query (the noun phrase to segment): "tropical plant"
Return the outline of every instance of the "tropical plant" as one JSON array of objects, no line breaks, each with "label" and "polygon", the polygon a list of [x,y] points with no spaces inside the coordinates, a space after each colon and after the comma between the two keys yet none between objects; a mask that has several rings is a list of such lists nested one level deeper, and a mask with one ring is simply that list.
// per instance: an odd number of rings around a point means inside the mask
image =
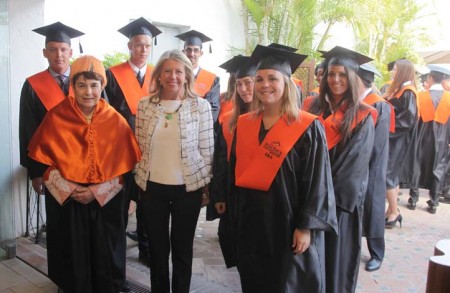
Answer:
[{"label": "tropical plant", "polygon": [[104,57],[103,65],[108,68],[112,66],[116,65],[125,61],[128,60],[129,56],[128,54],[120,52],[115,52],[112,54],[105,54]]}]

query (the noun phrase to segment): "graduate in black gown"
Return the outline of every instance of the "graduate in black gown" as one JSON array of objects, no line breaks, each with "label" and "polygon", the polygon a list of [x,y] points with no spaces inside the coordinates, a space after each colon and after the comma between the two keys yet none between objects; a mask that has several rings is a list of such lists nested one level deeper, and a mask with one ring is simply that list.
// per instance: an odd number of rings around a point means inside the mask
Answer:
[{"label": "graduate in black gown", "polygon": [[[432,214],[436,213],[436,207],[438,203],[439,196],[442,192],[444,185],[449,156],[450,130],[450,123],[448,119],[450,115],[450,92],[443,90],[442,82],[450,72],[446,67],[435,64],[428,65],[430,72],[427,78],[429,89],[418,94],[418,106],[420,110],[419,119],[417,129],[417,148],[415,157],[418,162],[418,167],[414,170],[418,179],[418,185],[414,186],[429,190],[430,200],[427,201],[428,206],[427,210]],[[410,206],[414,206],[418,200],[419,194],[417,189],[410,193],[410,197],[408,201]]]},{"label": "graduate in black gown", "polygon": [[298,92],[294,83],[290,77],[306,56],[273,48],[258,45],[252,54],[251,59],[258,64],[255,81],[255,98],[252,105],[254,110],[239,117],[230,156],[230,182],[227,205],[227,209],[236,228],[236,259],[243,292],[325,292],[325,245],[324,231],[336,232],[336,220],[334,195],[324,128],[317,116],[298,110]]},{"label": "graduate in black gown", "polygon": [[[386,182],[388,207],[386,213],[386,228],[393,228],[398,221],[401,226],[402,216],[397,206],[397,202],[399,185],[399,177],[404,164],[408,163],[413,164],[415,163],[408,154],[413,152],[415,147],[413,141],[414,133],[416,129],[418,117],[417,102],[416,97],[415,70],[413,64],[409,61],[405,59],[400,59],[395,62],[393,69],[393,79],[391,84],[383,96],[393,106],[395,114],[395,132],[390,133],[389,142],[389,152],[388,165],[386,177]],[[413,167],[405,169],[412,169]]]},{"label": "graduate in black gown", "polygon": [[226,67],[227,71],[234,75],[232,88],[234,89],[232,100],[232,109],[223,115],[218,133],[215,140],[215,146],[213,168],[213,177],[210,186],[211,201],[207,211],[212,210],[208,215],[212,215],[207,220],[212,220],[220,217],[218,232],[219,240],[222,252],[227,268],[236,266],[235,245],[235,230],[230,220],[230,215],[227,209],[227,186],[229,186],[228,167],[228,161],[235,128],[238,120],[239,116],[248,112],[254,97],[254,85],[256,65],[251,62],[248,56],[237,55],[225,63],[220,67]]},{"label": "graduate in black gown", "polygon": [[362,237],[362,221],[364,201],[369,179],[369,164],[372,153],[374,140],[374,128],[377,114],[375,109],[368,105],[359,101],[359,89],[357,73],[360,64],[366,63],[372,59],[342,47],[337,46],[324,54],[326,64],[326,69],[321,83],[319,96],[306,98],[304,108],[310,112],[321,116],[324,120],[331,165],[336,202],[336,209],[339,236],[333,233],[326,233],[325,238],[326,242],[326,264],[327,292],[354,292],[356,287],[359,267]]},{"label": "graduate in black gown", "polygon": [[375,138],[369,168],[369,178],[367,191],[364,203],[363,226],[363,235],[367,240],[367,244],[370,255],[370,259],[364,268],[368,271],[374,271],[379,269],[383,260],[385,252],[385,242],[384,238],[385,224],[385,218],[386,184],[386,170],[387,170],[389,131],[392,129],[395,117],[393,110],[388,102],[379,96],[378,91],[373,86],[375,75],[382,76],[373,64],[367,63],[360,65],[358,72],[361,81],[360,100],[374,107],[377,111],[377,121],[375,127]]}]

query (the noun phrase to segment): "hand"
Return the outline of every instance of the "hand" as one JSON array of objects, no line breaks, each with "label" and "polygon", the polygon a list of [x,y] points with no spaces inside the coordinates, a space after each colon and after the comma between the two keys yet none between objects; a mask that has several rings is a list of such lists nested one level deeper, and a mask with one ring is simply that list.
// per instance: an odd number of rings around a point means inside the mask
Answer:
[{"label": "hand", "polygon": [[217,202],[215,203],[215,207],[216,209],[218,214],[222,214],[225,213],[226,209],[226,203],[224,202]]},{"label": "hand", "polygon": [[310,230],[308,229],[295,229],[293,236],[293,242],[292,246],[294,254],[300,254],[304,252],[309,248],[310,244]]},{"label": "hand", "polygon": [[94,200],[95,199],[94,195],[91,190],[87,187],[81,186],[77,186],[77,187],[70,196],[71,197],[78,202],[82,204],[87,204]]},{"label": "hand", "polygon": [[202,204],[201,206],[203,207],[209,204],[209,186],[207,185],[202,188]]},{"label": "hand", "polygon": [[45,193],[44,188],[43,179],[42,177],[39,177],[32,179],[32,186],[35,192],[39,194],[43,194]]}]

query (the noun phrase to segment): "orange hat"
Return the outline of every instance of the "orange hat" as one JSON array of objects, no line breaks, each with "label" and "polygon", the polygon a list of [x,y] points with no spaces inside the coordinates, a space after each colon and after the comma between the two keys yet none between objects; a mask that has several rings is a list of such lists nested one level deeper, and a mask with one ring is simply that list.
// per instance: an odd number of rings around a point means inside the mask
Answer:
[{"label": "orange hat", "polygon": [[102,86],[106,86],[107,82],[106,73],[105,74],[105,69],[101,61],[92,56],[86,55],[80,57],[74,61],[71,65],[70,76],[70,81],[71,83],[73,78],[77,73],[84,72],[94,72],[100,75],[103,79]]}]

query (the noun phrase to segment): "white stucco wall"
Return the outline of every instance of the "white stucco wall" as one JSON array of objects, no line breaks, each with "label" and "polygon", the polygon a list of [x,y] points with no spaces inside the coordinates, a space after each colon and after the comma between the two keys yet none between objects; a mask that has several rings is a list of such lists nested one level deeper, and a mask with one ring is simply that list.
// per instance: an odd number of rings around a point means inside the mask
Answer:
[{"label": "white stucco wall", "polygon": [[[10,94],[13,179],[12,178],[13,189],[16,232],[18,236],[24,233],[25,229],[26,193],[25,169],[19,166],[18,118],[20,91],[25,78],[46,68],[48,64],[42,55],[42,49],[44,45],[44,38],[32,31],[32,29],[58,21],[82,31],[86,34],[80,38],[85,53],[102,58],[105,53],[113,53],[117,51],[127,52],[126,44],[127,39],[116,31],[132,19],[143,17],[150,19],[156,23],[173,24],[200,31],[213,39],[212,45],[213,53],[208,53],[208,47],[204,48],[205,53],[200,61],[200,65],[220,76],[222,88],[226,88],[227,74],[217,66],[230,58],[229,47],[244,47],[244,35],[241,4],[241,0],[198,0],[194,1],[176,0],[130,0],[126,1],[88,0],[79,0],[75,2],[70,0],[10,0],[8,6],[10,33]],[[74,40],[72,44],[74,51],[74,57],[79,56],[78,41]],[[177,41],[178,49],[182,49],[182,41]],[[157,46],[164,46],[159,40]]]},{"label": "white stucco wall", "polygon": [[34,33],[30,33],[31,30],[44,24],[44,0],[29,1],[27,0],[8,1],[10,57],[10,95],[12,162],[12,181],[13,188],[15,227],[17,236],[24,234],[26,225],[25,221],[26,207],[26,170],[20,166],[19,161],[18,117],[19,109],[20,93],[22,85],[26,77],[44,69],[48,65],[42,55],[43,39]]}]

